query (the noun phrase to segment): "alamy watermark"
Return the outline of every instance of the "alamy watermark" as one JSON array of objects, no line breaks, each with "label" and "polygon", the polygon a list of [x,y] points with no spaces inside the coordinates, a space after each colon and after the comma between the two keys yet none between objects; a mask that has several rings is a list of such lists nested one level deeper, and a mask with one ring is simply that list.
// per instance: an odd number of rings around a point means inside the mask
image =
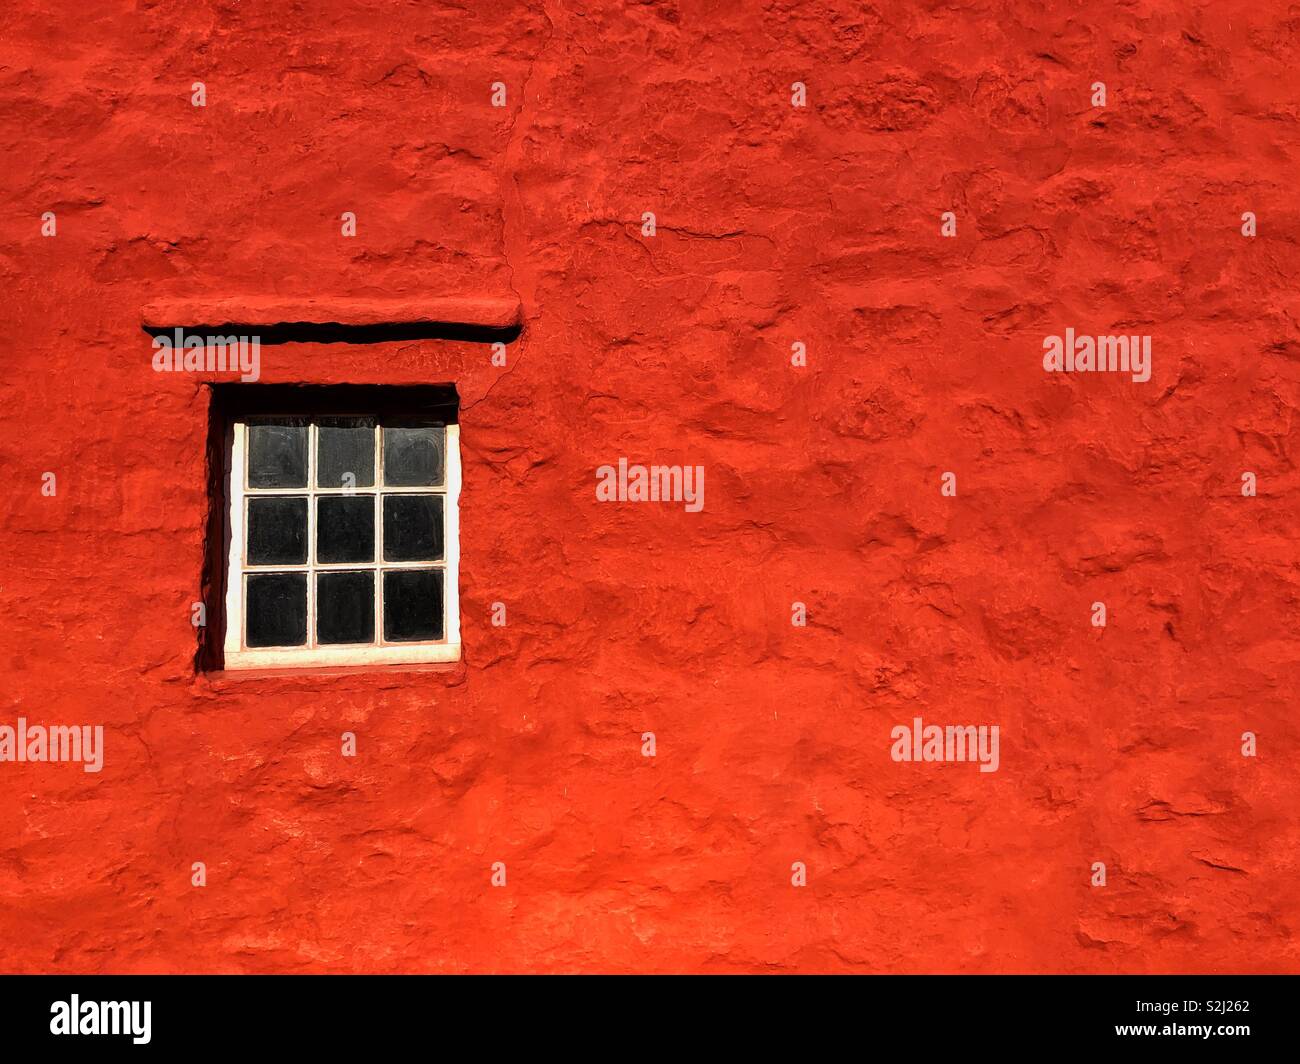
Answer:
[{"label": "alamy watermark", "polygon": [[895,762],[978,762],[980,773],[996,773],[1000,764],[1000,726],[974,725],[955,726],[925,725],[919,717],[913,719],[911,726],[899,723],[891,731],[892,740],[891,757]]},{"label": "alamy watermark", "polygon": [[1150,379],[1152,366],[1151,337],[1136,335],[1076,336],[1073,328],[1066,328],[1064,336],[1050,335],[1043,340],[1043,369],[1048,372],[1118,372],[1131,373],[1133,382],[1145,382]]},{"label": "alamy watermark", "polygon": [[52,1035],[130,1035],[134,1044],[148,1044],[151,1040],[151,1001],[81,1001],[78,994],[72,994],[69,1001],[55,1000],[50,1007],[51,1017],[49,1028]]},{"label": "alamy watermark", "polygon": [[256,382],[260,376],[260,336],[211,335],[187,334],[178,326],[172,336],[158,335],[153,340],[154,353],[152,365],[155,372],[240,372],[242,382]]},{"label": "alamy watermark", "polygon": [[0,762],[80,762],[87,773],[96,773],[102,770],[104,753],[103,726],[28,725],[25,717],[19,717],[16,726],[0,725]]},{"label": "alamy watermark", "polygon": [[704,469],[703,465],[685,466],[674,466],[629,464],[627,457],[619,457],[617,466],[603,465],[596,470],[596,499],[605,502],[668,502],[683,503],[687,512],[699,512],[704,507]]}]

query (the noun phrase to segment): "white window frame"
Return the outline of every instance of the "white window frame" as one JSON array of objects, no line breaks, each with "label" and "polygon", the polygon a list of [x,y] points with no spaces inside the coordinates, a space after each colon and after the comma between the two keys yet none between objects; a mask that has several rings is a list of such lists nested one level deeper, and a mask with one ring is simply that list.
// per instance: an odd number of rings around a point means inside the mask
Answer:
[{"label": "white window frame", "polygon": [[[458,423],[445,424],[445,490],[423,487],[382,487],[382,413],[356,412],[347,414],[296,412],[279,416],[260,414],[234,418],[227,430],[226,449],[225,527],[227,538],[224,656],[225,669],[281,668],[443,663],[461,660],[458,581],[459,563],[459,502],[461,471]],[[307,643],[301,647],[250,648],[245,645],[244,585],[248,573],[303,572],[307,575]],[[321,572],[364,570],[375,571],[375,643],[316,646],[316,575]],[[383,572],[391,570],[432,570],[443,570],[443,639],[436,642],[385,642],[383,636]],[[248,499],[257,496],[292,496],[308,498],[307,563],[298,565],[245,566],[245,517]],[[444,548],[441,562],[385,562],[382,555],[382,498],[389,494],[443,494],[444,498]],[[309,422],[306,488],[247,488],[247,427],[251,423],[289,419]],[[316,487],[317,422],[341,416],[375,419],[374,487]],[[371,494],[375,496],[375,560],[370,563],[316,563],[316,499],[323,496]]]}]

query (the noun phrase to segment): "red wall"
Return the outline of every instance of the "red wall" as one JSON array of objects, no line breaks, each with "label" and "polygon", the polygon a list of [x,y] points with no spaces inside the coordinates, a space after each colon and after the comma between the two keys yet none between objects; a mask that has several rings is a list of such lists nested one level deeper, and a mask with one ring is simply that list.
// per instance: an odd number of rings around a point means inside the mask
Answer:
[{"label": "red wall", "polygon": [[[0,763],[0,969],[19,971],[1276,971],[1297,969],[1296,721],[1300,403],[1297,19],[1286,3],[941,5],[891,2],[426,4],[121,2],[55,6],[15,0],[0,11],[1,274],[0,723],[104,724],[106,767]],[[195,675],[190,607],[203,585],[208,381],[230,375],[154,374],[141,309],[156,298],[407,299],[518,294],[526,323],[501,370],[483,345],[443,341],[263,348],[265,382],[456,383],[462,398],[462,668],[277,676]],[[1043,373],[1042,339],[1064,329],[1153,335],[1152,380]],[[595,468],[619,460],[704,465],[706,508],[597,503]],[[890,728],[912,721],[1001,726],[1001,769],[891,761]],[[1258,498],[1239,494],[1243,470],[1258,474]],[[807,82],[808,107],[791,107],[791,82]],[[358,734],[358,757],[340,757],[342,732]],[[1259,236],[1241,236],[1241,212],[1257,212]],[[957,213],[957,238],[939,236],[944,210]],[[940,496],[942,472],[958,474],[958,497]],[[1241,757],[1242,732],[1258,734],[1259,756]],[[57,213],[57,237],[40,236],[41,212]],[[492,602],[507,603],[508,627],[490,626]],[[1108,604],[1108,627],[1089,624],[1094,600]],[[807,603],[808,627],[791,626],[791,602]],[[642,732],[656,732],[658,757],[641,757]],[[807,368],[790,366],[792,342],[807,344]]]}]

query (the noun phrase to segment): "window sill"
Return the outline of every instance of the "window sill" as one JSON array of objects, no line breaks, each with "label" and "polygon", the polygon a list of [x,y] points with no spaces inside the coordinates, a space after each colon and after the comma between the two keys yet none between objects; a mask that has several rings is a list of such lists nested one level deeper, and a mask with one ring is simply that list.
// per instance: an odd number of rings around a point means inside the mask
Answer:
[{"label": "window sill", "polygon": [[400,643],[377,646],[340,645],[296,648],[239,649],[226,647],[224,671],[286,669],[292,670],[355,666],[369,667],[396,665],[453,664],[461,660],[461,645],[458,639],[450,643]]},{"label": "window sill", "polygon": [[466,681],[466,668],[464,660],[446,663],[409,663],[312,666],[307,664],[291,667],[224,669],[201,671],[196,674],[196,684],[216,691],[249,681],[268,680],[294,680],[311,682],[339,677],[368,677],[378,679],[418,673],[431,674],[443,677],[445,686],[459,686]]}]

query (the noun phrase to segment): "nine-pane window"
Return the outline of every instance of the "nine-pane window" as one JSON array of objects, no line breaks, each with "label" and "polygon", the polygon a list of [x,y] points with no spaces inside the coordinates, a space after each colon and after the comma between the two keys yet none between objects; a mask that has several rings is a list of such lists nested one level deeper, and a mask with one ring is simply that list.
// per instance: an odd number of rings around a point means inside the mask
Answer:
[{"label": "nine-pane window", "polygon": [[292,665],[448,661],[459,658],[457,507],[460,482],[458,427],[427,419],[354,416],[290,417],[258,416],[235,421],[232,425],[225,655],[227,668]]}]

